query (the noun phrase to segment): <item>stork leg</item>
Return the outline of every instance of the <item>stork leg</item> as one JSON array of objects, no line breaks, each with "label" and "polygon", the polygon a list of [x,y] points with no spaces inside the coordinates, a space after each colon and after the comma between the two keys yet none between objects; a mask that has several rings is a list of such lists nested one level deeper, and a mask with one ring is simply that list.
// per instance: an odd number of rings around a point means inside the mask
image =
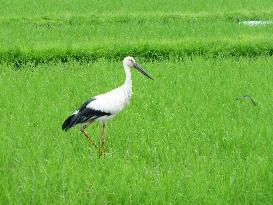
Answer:
[{"label": "stork leg", "polygon": [[104,159],[105,157],[105,151],[106,153],[105,144],[105,130],[104,132],[105,126],[105,122],[102,122],[102,136],[101,140],[102,148],[102,154]]},{"label": "stork leg", "polygon": [[85,129],[87,126],[86,125],[81,128],[80,129],[80,130],[88,140],[92,143],[95,148],[97,152],[99,152],[99,148],[96,143],[93,139],[87,132]]}]

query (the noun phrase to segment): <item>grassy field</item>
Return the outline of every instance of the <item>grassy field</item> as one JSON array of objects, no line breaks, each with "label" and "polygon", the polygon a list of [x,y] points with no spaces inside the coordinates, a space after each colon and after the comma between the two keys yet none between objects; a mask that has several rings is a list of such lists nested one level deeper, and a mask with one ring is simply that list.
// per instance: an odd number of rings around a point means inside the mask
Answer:
[{"label": "grassy field", "polygon": [[102,58],[118,60],[129,53],[132,55],[141,57],[147,60],[153,59],[158,60],[167,59],[171,57],[195,55],[208,56],[253,56],[268,55],[272,56],[273,52],[273,24],[265,26],[251,27],[240,24],[241,21],[250,20],[273,20],[273,7],[271,1],[232,1],[216,3],[212,1],[197,1],[190,3],[179,1],[168,4],[164,1],[160,1],[156,4],[148,1],[141,1],[137,3],[130,1],[125,1],[123,7],[120,2],[115,4],[110,1],[102,3],[89,1],[84,1],[80,3],[70,2],[54,3],[50,0],[46,3],[28,4],[22,2],[14,4],[5,0],[6,7],[0,8],[0,57],[0,61],[15,61],[21,64],[29,61],[36,63],[60,60],[65,62],[71,59],[77,60],[92,61]]},{"label": "grassy field", "polygon": [[218,12],[222,13],[224,12],[243,11],[247,13],[249,12],[272,11],[272,1],[268,0],[263,0],[259,1],[253,0],[242,0],[218,1],[216,2],[211,0],[205,1],[200,0],[184,1],[175,0],[171,3],[165,0],[159,0],[156,2],[149,0],[141,0],[137,1],[127,0],[122,1],[120,0],[114,2],[110,0],[106,0],[102,2],[97,0],[85,0],[77,1],[73,0],[63,1],[57,1],[52,0],[44,1],[40,0],[33,2],[27,0],[17,1],[8,0],[4,1],[2,0],[1,3],[3,5],[0,9],[1,16],[21,17],[22,16],[28,17],[29,16],[41,16],[46,15],[51,16],[55,15],[60,16],[83,15],[86,16],[92,14],[111,14],[116,13],[120,14],[139,13],[166,13],[170,12],[181,13],[209,13]]},{"label": "grassy field", "polygon": [[[1,143],[1,200],[4,205],[8,202],[19,203],[93,203],[97,204],[108,203],[157,203],[242,204],[270,204],[272,200],[272,132],[273,110],[272,97],[273,61],[268,58],[259,58],[254,61],[247,59],[206,60],[198,58],[181,62],[166,62],[142,63],[157,80],[151,81],[134,72],[133,77],[134,96],[130,106],[107,125],[107,159],[103,160],[98,158],[87,140],[75,129],[67,133],[62,132],[60,126],[65,118],[87,98],[110,89],[122,83],[124,79],[123,71],[119,62],[99,62],[81,65],[75,62],[67,64],[42,65],[33,70],[27,67],[17,72],[7,66],[1,66]],[[258,105],[254,106],[247,100],[236,101],[237,96],[251,95]],[[88,129],[99,142],[100,127],[96,125]]]},{"label": "grassy field", "polygon": [[[78,1],[18,1],[2,1],[0,9],[0,149],[0,204],[269,204],[273,203],[273,148],[272,138],[273,134],[273,69],[273,24],[251,27],[239,23],[246,20],[273,20],[273,1],[205,1],[149,1]],[[76,128],[66,133],[60,129],[64,119],[88,98],[123,84],[124,76],[121,61],[126,55],[132,55],[156,79],[152,81],[133,71],[133,97],[128,107],[107,125],[106,136],[107,156],[105,160],[97,157],[93,148]],[[87,129],[99,143],[100,137],[100,125],[96,124]],[[249,94],[258,105],[253,105],[249,99],[235,99]]]}]

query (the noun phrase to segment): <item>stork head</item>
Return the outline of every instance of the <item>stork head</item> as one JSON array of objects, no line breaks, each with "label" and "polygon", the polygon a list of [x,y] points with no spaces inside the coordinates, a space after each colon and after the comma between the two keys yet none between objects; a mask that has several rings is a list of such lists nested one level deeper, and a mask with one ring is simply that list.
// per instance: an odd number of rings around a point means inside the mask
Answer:
[{"label": "stork head", "polygon": [[124,58],[123,62],[124,68],[132,68],[132,67],[136,69],[144,75],[149,78],[153,80],[153,79],[142,67],[138,65],[133,57],[128,56]]},{"label": "stork head", "polygon": [[126,56],[128,57],[125,57],[123,61],[123,65],[124,65],[128,67],[132,67],[135,62],[134,58],[130,56]]}]

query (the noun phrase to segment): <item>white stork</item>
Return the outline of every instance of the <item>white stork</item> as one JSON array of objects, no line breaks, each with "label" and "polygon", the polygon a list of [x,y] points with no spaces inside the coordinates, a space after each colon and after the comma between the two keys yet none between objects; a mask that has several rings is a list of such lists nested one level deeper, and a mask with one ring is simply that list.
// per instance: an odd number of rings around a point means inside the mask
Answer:
[{"label": "white stork", "polygon": [[85,102],[70,116],[65,120],[62,126],[62,130],[66,131],[77,124],[83,124],[80,130],[96,148],[99,152],[99,148],[95,142],[88,134],[86,131],[87,126],[96,121],[102,121],[102,133],[101,142],[102,148],[101,152],[105,158],[105,135],[104,131],[105,127],[105,122],[112,118],[124,108],[129,102],[131,97],[132,91],[131,68],[134,67],[144,75],[151,79],[153,79],[148,73],[135,62],[134,58],[129,56],[124,58],[123,65],[126,77],[125,81],[123,85],[111,91],[94,97],[90,99]]}]

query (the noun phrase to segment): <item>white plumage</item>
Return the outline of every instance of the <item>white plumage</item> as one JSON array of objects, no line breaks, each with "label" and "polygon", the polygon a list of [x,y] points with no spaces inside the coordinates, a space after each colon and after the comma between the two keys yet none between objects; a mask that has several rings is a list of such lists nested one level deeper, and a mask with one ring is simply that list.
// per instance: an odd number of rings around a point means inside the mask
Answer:
[{"label": "white plumage", "polygon": [[[95,100],[90,102],[86,107],[91,109],[98,110],[108,113],[111,113],[111,115],[115,115],[121,111],[129,102],[131,97],[132,91],[132,86],[124,84],[124,85],[104,94],[99,95],[94,97],[96,99]],[[100,117],[96,120],[103,120],[105,119]]]},{"label": "white plumage", "polygon": [[126,57],[123,61],[123,65],[126,77],[125,81],[123,85],[111,91],[94,97],[87,101],[80,107],[70,116],[66,119],[61,128],[66,131],[77,124],[84,124],[81,130],[85,135],[93,144],[96,148],[97,146],[90,136],[89,137],[84,129],[90,124],[95,121],[103,121],[102,138],[102,145],[104,145],[104,133],[105,121],[106,121],[112,118],[122,110],[129,102],[131,98],[132,92],[132,86],[131,73],[130,69],[133,67],[149,78],[152,79],[146,71],[138,65],[132,57]]}]

